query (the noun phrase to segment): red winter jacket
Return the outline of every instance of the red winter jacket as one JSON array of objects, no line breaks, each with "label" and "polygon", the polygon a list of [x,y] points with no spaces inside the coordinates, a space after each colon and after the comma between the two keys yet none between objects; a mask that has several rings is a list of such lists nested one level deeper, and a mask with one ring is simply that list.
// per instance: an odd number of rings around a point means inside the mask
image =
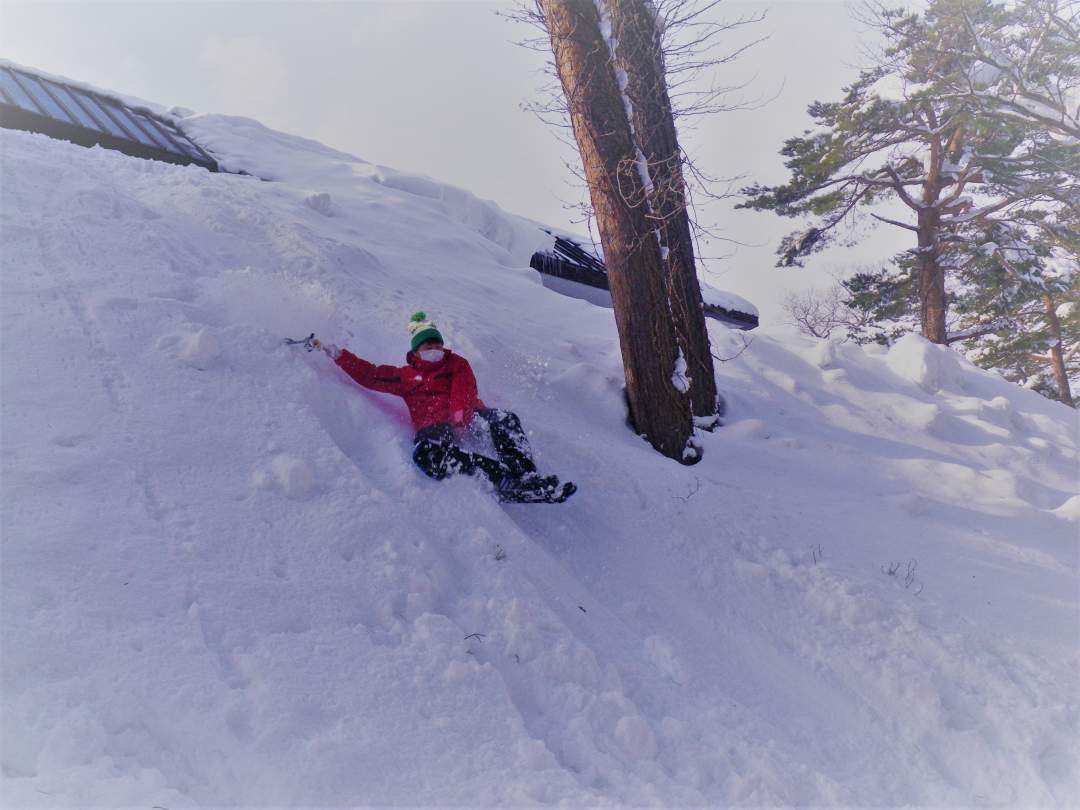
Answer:
[{"label": "red winter jacket", "polygon": [[470,366],[465,359],[447,350],[442,360],[435,363],[425,361],[412,352],[407,353],[407,366],[375,365],[343,349],[335,362],[357,383],[369,389],[402,397],[407,405],[414,428],[418,431],[427,426],[438,423],[450,423],[456,426],[468,425],[472,420],[476,410],[486,407],[478,397],[476,381]]}]

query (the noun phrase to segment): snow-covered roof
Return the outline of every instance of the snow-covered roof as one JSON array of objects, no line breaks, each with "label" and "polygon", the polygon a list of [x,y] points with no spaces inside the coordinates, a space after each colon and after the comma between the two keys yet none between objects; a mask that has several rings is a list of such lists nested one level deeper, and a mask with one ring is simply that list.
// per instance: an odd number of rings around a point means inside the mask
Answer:
[{"label": "snow-covered roof", "polygon": [[[579,237],[558,233],[546,228],[544,229],[554,240],[553,246],[536,251],[529,265],[542,273],[581,285],[603,290],[609,289],[606,267],[603,262],[601,248]],[[706,316],[738,329],[753,329],[759,325],[759,314],[757,308],[744,298],[729,292],[716,289],[702,282],[700,286]],[[565,284],[552,287],[564,292],[571,290]],[[595,296],[583,296],[595,302]]]}]

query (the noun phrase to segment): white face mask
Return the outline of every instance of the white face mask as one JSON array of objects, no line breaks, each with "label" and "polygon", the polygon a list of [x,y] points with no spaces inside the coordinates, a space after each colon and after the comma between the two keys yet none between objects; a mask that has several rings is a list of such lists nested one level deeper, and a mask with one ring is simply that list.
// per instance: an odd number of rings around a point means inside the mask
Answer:
[{"label": "white face mask", "polygon": [[445,353],[444,349],[438,348],[440,349],[427,349],[419,351],[419,355],[424,361],[433,363],[441,361],[444,357]]}]

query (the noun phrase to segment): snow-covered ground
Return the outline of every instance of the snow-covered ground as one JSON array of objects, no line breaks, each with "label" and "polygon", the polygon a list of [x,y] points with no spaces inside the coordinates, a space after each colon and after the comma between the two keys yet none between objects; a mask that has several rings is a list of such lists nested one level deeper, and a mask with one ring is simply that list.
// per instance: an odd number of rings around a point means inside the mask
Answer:
[{"label": "snow-covered ground", "polygon": [[[471,805],[742,806],[802,805],[1076,806],[1080,801],[1077,413],[1009,384],[914,336],[886,351],[710,326],[728,409],[727,426],[704,438],[705,461],[685,468],[660,457],[624,426],[619,355],[611,310],[550,292],[526,266],[537,237],[534,224],[434,180],[398,173],[240,118],[189,116],[180,125],[230,165],[278,182],[154,163],[0,130],[2,577],[2,801],[6,807]],[[581,491],[564,506],[501,506],[474,480],[431,482],[410,464],[411,432],[400,400],[360,390],[323,356],[285,347],[280,338],[313,332],[381,363],[403,359],[408,315],[423,308],[476,370],[484,400],[519,412],[545,469],[576,481]]]}]

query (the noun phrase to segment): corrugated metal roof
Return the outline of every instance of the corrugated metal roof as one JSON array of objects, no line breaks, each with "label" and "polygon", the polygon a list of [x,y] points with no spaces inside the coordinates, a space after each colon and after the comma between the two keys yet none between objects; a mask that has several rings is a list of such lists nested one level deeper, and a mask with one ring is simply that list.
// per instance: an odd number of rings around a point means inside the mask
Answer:
[{"label": "corrugated metal roof", "polygon": [[0,63],[0,127],[39,132],[86,146],[98,145],[135,156],[185,165],[194,163],[213,171],[218,171],[217,160],[166,120],[148,110],[134,108],[111,96],[10,65]]}]

